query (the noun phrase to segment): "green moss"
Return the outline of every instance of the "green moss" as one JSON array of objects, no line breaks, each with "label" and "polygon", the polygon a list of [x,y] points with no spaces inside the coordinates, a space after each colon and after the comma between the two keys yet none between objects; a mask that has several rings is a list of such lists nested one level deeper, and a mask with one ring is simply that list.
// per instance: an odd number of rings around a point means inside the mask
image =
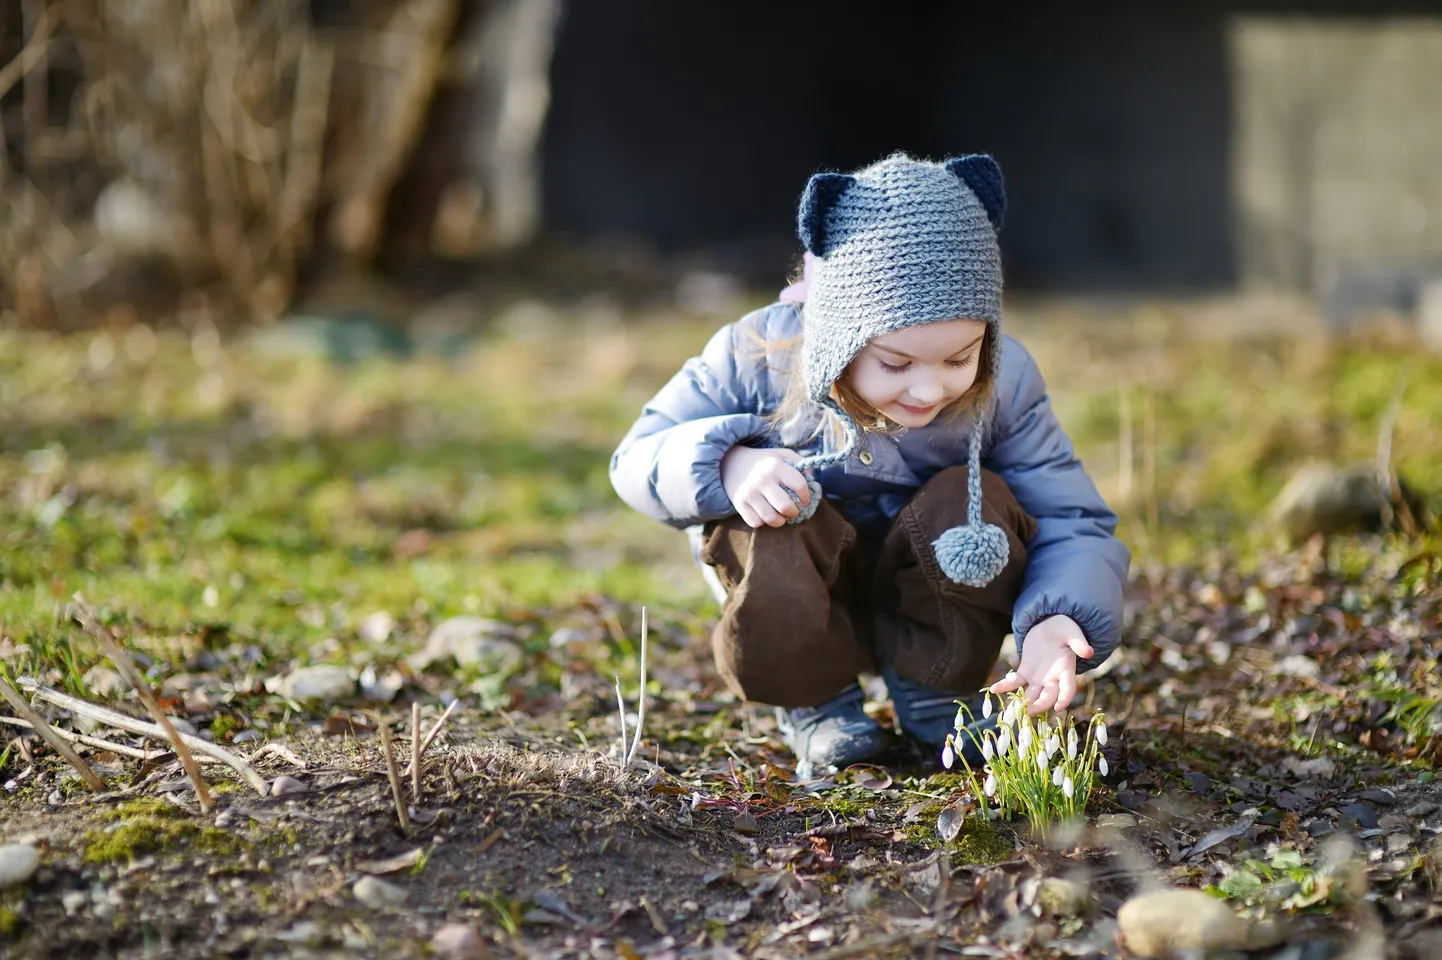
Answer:
[{"label": "green moss", "polygon": [[185,820],[189,817],[187,811],[173,804],[153,798],[144,798],[121,804],[103,814],[103,819],[110,821],[138,819]]},{"label": "green moss", "polygon": [[215,740],[219,741],[228,739],[233,734],[242,728],[241,722],[234,716],[227,714],[219,714],[213,720],[210,726],[211,733]]},{"label": "green moss", "polygon": [[239,852],[247,846],[243,840],[221,829],[214,827],[205,827],[200,829],[194,843],[195,848],[210,854],[221,855],[232,855]]},{"label": "green moss", "polygon": [[10,938],[15,936],[23,926],[24,922],[20,915],[8,907],[0,906],[0,937]]},{"label": "green moss", "polygon": [[132,862],[141,854],[165,849],[197,833],[199,829],[193,824],[152,817],[141,817],[127,820],[113,830],[98,830],[87,832],[85,838],[89,843],[83,859],[86,863],[107,864]]},{"label": "green moss", "polygon": [[965,821],[960,832],[952,844],[953,853],[964,863],[975,864],[994,864],[1007,859],[1015,853],[1015,841],[1009,832],[995,822],[984,820],[978,817],[969,817]]}]

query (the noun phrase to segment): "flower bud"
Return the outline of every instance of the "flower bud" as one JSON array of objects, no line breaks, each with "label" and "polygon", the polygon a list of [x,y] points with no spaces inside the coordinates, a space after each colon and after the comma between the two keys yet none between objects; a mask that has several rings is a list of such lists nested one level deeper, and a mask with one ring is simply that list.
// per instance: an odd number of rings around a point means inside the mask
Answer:
[{"label": "flower bud", "polygon": [[1072,778],[1068,776],[1063,779],[1062,786],[1062,791],[1066,798],[1070,799],[1074,796],[1075,788]]},{"label": "flower bud", "polygon": [[1038,768],[1041,774],[1045,775],[1048,770],[1048,758],[1044,752],[1039,751],[1036,756],[1036,760]]},{"label": "flower bud", "polygon": [[1011,744],[1011,735],[1009,727],[1003,726],[997,739],[997,755],[1003,757],[1007,755]]},{"label": "flower bud", "polygon": [[1105,756],[1098,754],[1098,770],[1103,777],[1107,776],[1109,772],[1108,764]]},{"label": "flower bud", "polygon": [[989,719],[992,714],[993,709],[990,695],[989,693],[984,695],[982,710],[983,718]]},{"label": "flower bud", "polygon": [[983,740],[982,747],[982,752],[984,759],[988,762],[994,759],[995,753],[994,743],[992,738],[988,737]]},{"label": "flower bud", "polygon": [[994,774],[989,774],[984,784],[984,792],[987,797],[994,797],[997,791],[997,781]]},{"label": "flower bud", "polygon": [[950,770],[954,764],[955,758],[952,739],[949,735],[945,743],[941,758],[941,762],[946,769]]},{"label": "flower bud", "polygon": [[1061,786],[1065,775],[1065,768],[1059,764],[1054,770],[1052,778],[1052,784],[1055,786]]},{"label": "flower bud", "polygon": [[1097,723],[1095,734],[1096,739],[1099,744],[1106,745],[1108,738],[1108,734],[1105,722]]}]

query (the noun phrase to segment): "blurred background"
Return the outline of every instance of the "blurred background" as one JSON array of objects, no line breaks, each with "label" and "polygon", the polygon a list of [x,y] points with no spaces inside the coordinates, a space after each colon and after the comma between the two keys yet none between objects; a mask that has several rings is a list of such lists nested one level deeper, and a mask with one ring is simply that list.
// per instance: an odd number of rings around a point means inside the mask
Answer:
[{"label": "blurred background", "polygon": [[[1224,561],[1357,527],[1424,537],[1442,466],[1442,7],[1409,0],[968,5],[943,1],[682,4],[652,0],[7,0],[0,24],[0,620],[46,634],[57,598],[82,585],[165,621],[210,617],[320,641],[346,633],[331,616],[565,610],[585,596],[670,602],[680,618],[708,608],[680,537],[622,508],[607,483],[606,458],[643,403],[719,325],[772,300],[797,262],[794,202],[812,171],[855,168],[899,149],[931,157],[990,151],[1007,173],[1008,326],[1036,353],[1060,414],[1146,570],[1174,562]],[[333,613],[293,616],[302,601]]]}]

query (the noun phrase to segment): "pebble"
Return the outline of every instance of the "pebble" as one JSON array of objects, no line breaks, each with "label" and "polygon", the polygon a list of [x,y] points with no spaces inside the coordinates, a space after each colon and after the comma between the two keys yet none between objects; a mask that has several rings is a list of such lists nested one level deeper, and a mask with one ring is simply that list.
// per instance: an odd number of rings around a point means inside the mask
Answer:
[{"label": "pebble", "polygon": [[0,890],[23,884],[31,878],[38,868],[40,860],[39,853],[34,847],[27,844],[7,844],[0,847]]},{"label": "pebble", "polygon": [[454,923],[441,926],[431,939],[430,945],[433,952],[447,960],[483,960],[488,954],[483,938],[471,927],[465,924]]},{"label": "pebble", "polygon": [[1134,815],[1124,814],[1106,814],[1098,817],[1096,823],[1099,828],[1104,828],[1122,830],[1136,827],[1139,821]]},{"label": "pebble", "polygon": [[1370,805],[1360,802],[1346,805],[1340,812],[1342,824],[1346,826],[1357,826],[1369,829],[1377,828],[1379,824],[1377,813]]},{"label": "pebble", "polygon": [[68,915],[74,915],[84,908],[89,903],[89,896],[83,891],[68,891],[61,896],[61,902],[63,907]]},{"label": "pebble", "polygon": [[1408,816],[1415,817],[1425,817],[1437,811],[1438,804],[1428,801],[1424,801],[1411,806],[1404,811]]},{"label": "pebble", "polygon": [[298,795],[307,792],[308,788],[306,784],[294,777],[287,775],[280,775],[271,783],[270,792],[271,797],[284,797]]},{"label": "pebble", "polygon": [[1117,915],[1118,938],[1132,954],[1142,957],[1155,958],[1196,951],[1246,949],[1254,941],[1250,925],[1239,917],[1227,904],[1198,890],[1188,889],[1168,889],[1139,894],[1123,904]]},{"label": "pebble", "polygon": [[307,700],[330,701],[351,697],[355,692],[355,677],[348,668],[334,665],[318,665],[300,668],[282,678],[278,685],[278,692],[291,699],[303,701]]},{"label": "pebble", "polygon": [[108,921],[113,919],[118,911],[116,906],[108,901],[104,901],[96,904],[93,909],[97,918],[104,921]]},{"label": "pebble", "polygon": [[407,900],[408,892],[402,888],[371,876],[365,876],[356,882],[352,892],[356,899],[372,909],[382,909],[402,906]]}]

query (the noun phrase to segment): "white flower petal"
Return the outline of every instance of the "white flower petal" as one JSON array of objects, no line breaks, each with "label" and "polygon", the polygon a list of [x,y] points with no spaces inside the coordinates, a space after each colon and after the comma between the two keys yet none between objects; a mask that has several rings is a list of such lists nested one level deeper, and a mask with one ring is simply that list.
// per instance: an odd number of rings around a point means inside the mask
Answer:
[{"label": "white flower petal", "polygon": [[1095,735],[1098,743],[1102,745],[1106,745],[1108,738],[1108,732],[1104,722],[1097,725]]},{"label": "white flower petal", "polygon": [[1059,764],[1054,770],[1052,778],[1052,782],[1054,786],[1061,786],[1065,773],[1065,768]]},{"label": "white flower petal", "polygon": [[982,712],[983,718],[990,718],[993,709],[990,695],[986,694],[983,701]]},{"label": "white flower petal", "polygon": [[1048,772],[1048,758],[1044,752],[1038,752],[1036,759],[1039,771],[1044,775]]},{"label": "white flower petal", "polygon": [[1065,796],[1070,799],[1074,796],[1075,790],[1073,780],[1069,776],[1063,779],[1062,790]]},{"label": "white flower petal", "polygon": [[994,797],[997,790],[997,782],[994,774],[989,774],[984,784],[984,792],[987,797]]},{"label": "white flower petal", "polygon": [[1109,773],[1108,764],[1105,757],[1099,754],[1098,757],[1098,769],[1102,776],[1106,777]]},{"label": "white flower petal", "polygon": [[1010,727],[1002,727],[997,742],[997,752],[998,756],[1007,756],[1011,743]]},{"label": "white flower petal", "polygon": [[995,749],[993,741],[989,736],[983,740],[982,747],[982,753],[985,760],[989,762],[995,757]]},{"label": "white flower petal", "polygon": [[951,769],[955,760],[955,755],[951,738],[948,738],[941,756],[941,762],[946,769]]}]

